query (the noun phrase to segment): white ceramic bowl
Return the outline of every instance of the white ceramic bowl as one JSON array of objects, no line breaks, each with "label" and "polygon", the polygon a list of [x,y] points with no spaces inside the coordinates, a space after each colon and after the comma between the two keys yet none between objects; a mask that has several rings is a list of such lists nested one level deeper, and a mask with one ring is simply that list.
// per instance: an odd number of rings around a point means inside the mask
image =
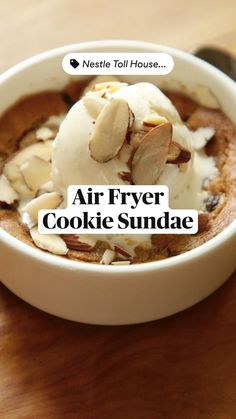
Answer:
[{"label": "white ceramic bowl", "polygon": [[[87,323],[104,324],[128,324],[149,321],[173,314],[198,302],[218,288],[232,273],[236,266],[235,250],[236,244],[236,224],[232,223],[220,234],[205,244],[184,254],[161,261],[129,266],[106,266],[89,264],[67,260],[30,247],[14,238],[4,231],[0,230],[0,276],[4,284],[17,295],[31,304],[45,311],[61,317]],[[171,84],[178,80],[189,90],[193,90],[196,83],[205,85],[212,89],[227,115],[236,123],[236,84],[222,73],[208,64],[184,52],[153,44],[129,41],[100,41],[67,46],[41,54],[17,65],[0,76],[0,113],[21,96],[33,92],[64,87],[69,78],[63,71],[61,65],[64,54],[75,51],[96,52],[136,52],[161,51],[170,53],[174,57],[175,67],[171,75],[152,78],[159,84],[167,81]]]}]

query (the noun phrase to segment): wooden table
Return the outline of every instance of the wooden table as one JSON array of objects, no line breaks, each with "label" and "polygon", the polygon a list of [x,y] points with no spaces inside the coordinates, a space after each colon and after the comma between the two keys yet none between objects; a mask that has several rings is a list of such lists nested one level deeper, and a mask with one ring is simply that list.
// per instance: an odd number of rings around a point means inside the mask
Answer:
[{"label": "wooden table", "polygon": [[[0,419],[74,419],[236,419],[236,285],[234,276],[219,290],[205,301],[182,313],[163,320],[143,325],[122,327],[104,327],[88,326],[62,320],[43,313],[21,301],[1,285],[0,296]],[[204,42],[227,43],[236,51],[235,19],[236,15],[236,2],[232,0],[200,0],[192,3],[187,0],[164,1],[160,4],[153,0],[139,1],[128,1],[87,0],[82,2],[73,0],[10,0],[2,2],[0,18],[0,71],[31,55],[50,48],[73,42],[96,39],[115,38],[141,39],[189,49]]]},{"label": "wooden table", "polygon": [[136,39],[164,44],[184,49],[191,49],[198,44],[212,42],[225,43],[230,44],[231,48],[236,50],[236,0],[165,0],[161,1],[153,0],[42,0],[0,0],[0,37],[1,41],[0,48],[0,71],[32,55],[54,47],[58,47],[66,44],[90,40],[105,39]]}]

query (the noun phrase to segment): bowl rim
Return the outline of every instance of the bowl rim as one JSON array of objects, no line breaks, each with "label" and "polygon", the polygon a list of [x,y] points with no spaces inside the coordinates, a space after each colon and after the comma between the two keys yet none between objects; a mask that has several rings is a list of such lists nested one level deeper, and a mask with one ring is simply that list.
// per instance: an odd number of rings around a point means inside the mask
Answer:
[{"label": "bowl rim", "polygon": [[[40,249],[34,248],[20,240],[12,236],[7,232],[0,228],[0,242],[12,248],[16,251],[27,256],[36,261],[61,268],[68,269],[75,271],[92,272],[100,273],[104,275],[118,275],[121,273],[136,273],[149,272],[161,270],[184,263],[188,263],[200,257],[204,257],[205,252],[210,253],[212,252],[234,236],[236,232],[236,219],[230,224],[224,230],[208,241],[195,248],[178,255],[163,260],[127,265],[122,265],[118,266],[97,264],[89,262],[70,260],[60,256],[48,253]],[[174,48],[149,42],[133,40],[103,40],[99,41],[91,41],[66,45],[58,48],[51,49],[33,56],[13,66],[0,75],[0,86],[14,75],[33,65],[53,57],[66,54],[76,49],[80,51],[89,49],[118,47],[121,48],[142,48],[150,51],[157,50],[168,53],[184,60],[195,64],[195,66],[200,67],[213,73],[218,79],[229,87],[236,90],[236,83],[222,72],[210,64],[184,51]]]},{"label": "bowl rim", "polygon": [[136,273],[158,271],[185,263],[193,262],[197,258],[204,257],[205,253],[210,254],[217,248],[223,245],[225,241],[230,240],[236,233],[236,220],[235,220],[221,232],[213,238],[197,247],[178,255],[173,256],[162,260],[126,265],[121,265],[117,266],[113,265],[105,265],[97,263],[97,264],[89,262],[71,260],[61,256],[49,253],[40,249],[35,248],[12,236],[7,232],[1,229],[0,230],[0,242],[1,242],[13,248],[17,252],[27,256],[36,261],[60,268],[76,271],[91,272],[101,273],[105,275],[125,273]]}]

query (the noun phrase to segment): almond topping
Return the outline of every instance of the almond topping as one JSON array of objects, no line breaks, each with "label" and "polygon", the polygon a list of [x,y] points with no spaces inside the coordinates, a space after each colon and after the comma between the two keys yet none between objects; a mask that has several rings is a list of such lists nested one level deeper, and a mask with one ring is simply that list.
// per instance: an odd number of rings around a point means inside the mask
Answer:
[{"label": "almond topping", "polygon": [[37,129],[35,134],[37,139],[45,141],[51,139],[55,137],[55,134],[49,127],[43,126]]},{"label": "almond topping", "polygon": [[107,102],[107,100],[103,98],[93,95],[89,95],[88,93],[83,99],[84,106],[85,106],[91,117],[95,120],[96,120],[101,111],[106,104]]},{"label": "almond topping", "polygon": [[14,190],[18,193],[20,198],[23,199],[27,198],[32,197],[32,192],[28,187],[25,182],[22,174],[20,170],[19,166],[9,161],[4,167],[3,172],[5,176],[6,176]]},{"label": "almond topping", "polygon": [[166,123],[168,122],[166,118],[157,114],[152,114],[148,115],[143,119],[142,124],[146,127],[150,127],[152,128],[161,124]]},{"label": "almond topping", "polygon": [[20,169],[21,165],[34,156],[36,156],[48,161],[51,159],[52,147],[52,140],[43,143],[39,142],[32,144],[24,148],[19,151],[12,157],[7,161],[4,167],[3,172],[10,182],[12,186],[20,196],[21,199],[27,198],[33,195],[32,190],[28,186],[25,181],[22,173]]},{"label": "almond topping", "polygon": [[191,152],[178,143],[174,141],[172,141],[170,145],[170,146],[167,158],[167,163],[175,164],[179,164],[186,163],[191,159]]},{"label": "almond topping", "polygon": [[38,219],[38,214],[39,210],[44,209],[55,209],[59,206],[62,201],[62,198],[60,194],[56,192],[52,192],[50,193],[46,193],[32,200],[23,208],[23,212],[27,212],[32,222],[37,223]]},{"label": "almond topping", "polygon": [[12,187],[7,178],[3,173],[0,177],[0,202],[4,202],[8,204],[9,205],[13,203],[14,201],[18,200],[18,195]]},{"label": "almond topping", "polygon": [[35,195],[41,186],[50,180],[50,177],[51,167],[50,163],[37,156],[33,156],[30,158],[20,166],[20,169],[23,176],[26,184],[32,191]]},{"label": "almond topping", "polygon": [[94,128],[94,132],[92,135],[89,146],[91,157],[95,160],[101,163],[104,163],[114,158],[120,150],[125,140],[129,124],[129,108],[127,102],[120,98],[114,98],[106,104],[100,113],[96,121]]},{"label": "almond topping", "polygon": [[113,250],[109,249],[106,249],[103,255],[100,263],[102,264],[109,265],[114,261],[116,254]]},{"label": "almond topping", "polygon": [[88,252],[93,248],[93,246],[87,243],[83,242],[81,242],[79,236],[74,234],[64,234],[66,235],[61,235],[61,236],[67,245],[68,248],[74,250]]},{"label": "almond topping", "polygon": [[164,168],[166,162],[172,136],[172,126],[169,122],[158,126],[150,130],[144,137],[133,156],[132,165],[132,177],[134,184],[152,185],[156,183]]},{"label": "almond topping", "polygon": [[215,135],[215,129],[211,127],[200,127],[195,131],[193,132],[194,140],[194,147],[197,151],[198,150],[206,146],[207,142]]},{"label": "almond topping", "polygon": [[109,93],[113,93],[123,87],[127,86],[128,84],[123,82],[117,81],[109,81],[111,82],[106,82],[96,83],[94,87],[94,90],[97,91],[105,90],[109,92]]},{"label": "almond topping", "polygon": [[117,253],[123,257],[124,257],[127,259],[133,258],[131,257],[133,256],[124,249],[119,246],[115,245],[114,244],[114,249],[116,253]]},{"label": "almond topping", "polygon": [[52,153],[52,142],[53,141],[49,140],[44,142],[39,141],[24,148],[15,153],[15,155],[11,158],[10,158],[6,164],[9,162],[13,163],[20,166],[22,164],[26,161],[33,156],[36,156],[41,158],[47,161],[50,161]]},{"label": "almond topping", "polygon": [[41,195],[48,192],[53,192],[53,186],[54,186],[52,181],[51,180],[41,185],[40,189],[38,191],[37,195]]},{"label": "almond topping", "polygon": [[37,227],[33,227],[30,231],[30,234],[32,239],[36,246],[51,253],[58,255],[66,255],[68,251],[66,244],[62,238],[58,235],[50,234],[40,234]]},{"label": "almond topping", "polygon": [[119,79],[115,76],[100,75],[91,79],[84,89],[82,93],[82,95],[83,97],[86,93],[92,91],[90,90],[94,90],[96,84],[104,83],[105,82],[107,84],[114,81],[119,82]]}]

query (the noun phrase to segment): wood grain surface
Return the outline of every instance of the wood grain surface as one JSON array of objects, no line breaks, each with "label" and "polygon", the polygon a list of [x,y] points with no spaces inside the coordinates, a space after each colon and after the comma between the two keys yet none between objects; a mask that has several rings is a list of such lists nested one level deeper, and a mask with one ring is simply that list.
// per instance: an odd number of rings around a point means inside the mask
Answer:
[{"label": "wood grain surface", "polygon": [[[142,325],[121,327],[106,327],[88,326],[62,320],[41,312],[18,299],[1,284],[0,289],[0,419],[140,419],[236,419],[236,274],[223,287],[205,301],[182,313],[163,320]],[[21,60],[44,50],[69,43],[99,39],[139,39],[166,44],[188,50],[194,48],[196,44],[211,43],[221,44],[236,52],[236,2],[232,0],[200,0],[196,1],[180,0],[158,2],[154,0],[139,1],[77,0],[0,0],[0,72]]]},{"label": "wood grain surface", "polygon": [[236,277],[232,277],[224,286],[208,299],[187,311],[163,320],[137,326],[105,327],[81,325],[45,314],[21,301],[2,286],[0,288],[0,419],[31,418],[124,419],[236,419]]},{"label": "wood grain surface", "polygon": [[21,0],[0,0],[0,71],[32,55],[48,49],[72,43],[100,39],[135,39],[154,42],[184,49],[192,49],[198,44],[215,42],[228,45],[236,51],[236,4],[235,0],[147,0]]}]

